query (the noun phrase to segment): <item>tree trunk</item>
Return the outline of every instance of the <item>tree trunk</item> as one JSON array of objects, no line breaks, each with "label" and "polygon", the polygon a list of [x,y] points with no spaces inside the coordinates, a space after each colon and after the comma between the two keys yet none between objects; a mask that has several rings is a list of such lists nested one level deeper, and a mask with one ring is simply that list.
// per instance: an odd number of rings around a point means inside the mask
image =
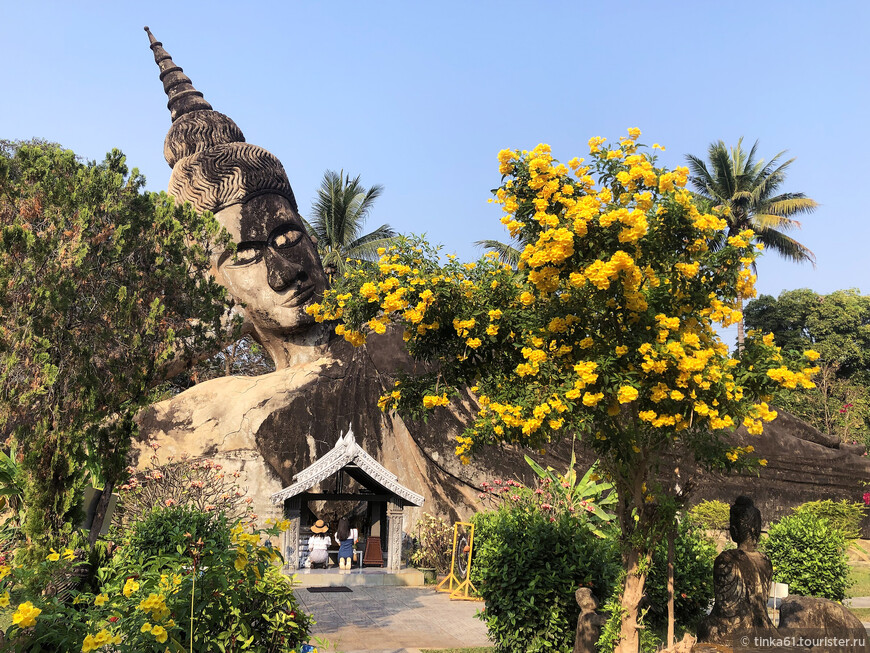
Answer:
[{"label": "tree trunk", "polygon": [[619,642],[614,653],[637,653],[640,649],[640,643],[638,619],[640,614],[640,605],[643,598],[646,574],[649,564],[650,556],[639,551],[631,550],[623,554],[626,575],[621,602],[623,613]]},{"label": "tree trunk", "polygon": [[738,329],[737,336],[737,357],[741,358],[745,347],[744,343],[745,339],[745,327],[744,318],[742,317],[743,307],[743,298],[738,295],[737,301],[739,309],[741,313],[741,317],[737,325]]},{"label": "tree trunk", "polygon": [[88,539],[91,547],[93,547],[97,538],[98,538],[103,525],[111,498],[114,486],[114,482],[108,480],[105,484],[96,508]]},{"label": "tree trunk", "polygon": [[669,649],[673,648],[675,641],[675,617],[674,594],[674,567],[675,545],[675,530],[671,530],[668,535],[667,570],[668,578],[667,582],[668,600],[667,645]]}]

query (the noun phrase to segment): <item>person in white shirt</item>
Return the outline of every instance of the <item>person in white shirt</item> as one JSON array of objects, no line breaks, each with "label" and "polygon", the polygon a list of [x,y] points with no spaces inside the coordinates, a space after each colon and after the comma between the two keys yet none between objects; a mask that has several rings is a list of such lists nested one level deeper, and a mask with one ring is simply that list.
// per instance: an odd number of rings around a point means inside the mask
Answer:
[{"label": "person in white shirt", "polygon": [[311,528],[313,535],[309,537],[308,544],[309,551],[308,562],[309,566],[320,565],[327,566],[328,560],[328,548],[331,542],[330,538],[325,534],[329,529],[323,520],[318,519]]}]

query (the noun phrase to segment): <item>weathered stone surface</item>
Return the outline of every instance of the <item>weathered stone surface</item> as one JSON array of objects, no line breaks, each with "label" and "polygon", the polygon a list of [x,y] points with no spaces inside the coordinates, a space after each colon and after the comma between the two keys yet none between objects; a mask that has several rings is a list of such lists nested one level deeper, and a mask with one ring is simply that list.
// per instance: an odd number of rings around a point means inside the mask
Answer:
[{"label": "weathered stone surface", "polygon": [[601,626],[606,622],[606,618],[597,612],[599,604],[597,599],[588,588],[578,588],[575,593],[575,598],[580,608],[575,634],[574,653],[595,653],[597,642],[600,636]]},{"label": "weathered stone surface", "polygon": [[[779,415],[773,422],[766,424],[762,436],[750,436],[742,426],[733,437],[734,445],[753,445],[756,455],[767,460],[768,464],[757,472],[730,475],[712,474],[700,474],[694,478],[696,485],[691,501],[695,503],[707,499],[717,499],[729,502],[741,494],[751,495],[756,506],[760,509],[766,524],[792,513],[792,508],[805,502],[825,499],[855,501],[865,492],[863,483],[870,475],[870,458],[853,453],[834,438],[823,434],[785,411],[778,409]],[[862,529],[865,536],[870,536],[870,519],[865,518]]]},{"label": "weathered stone surface", "polygon": [[[270,495],[289,485],[294,475],[331,449],[350,423],[360,445],[399,478],[399,482],[427,498],[423,510],[440,513],[450,518],[467,517],[476,504],[481,481],[494,476],[532,478],[521,452],[498,448],[467,465],[461,465],[453,452],[455,441],[472,414],[470,397],[459,409],[438,409],[426,423],[406,423],[396,416],[382,414],[376,407],[378,397],[391,386],[395,373],[412,365],[404,351],[399,333],[389,332],[382,336],[373,336],[367,346],[356,349],[338,338],[330,341],[322,356],[260,377],[226,377],[202,383],[145,411],[140,418],[140,430],[146,439],[157,442],[165,454],[207,456],[219,461],[229,470],[244,469],[257,514],[265,517],[281,513],[267,501]],[[407,508],[406,527],[412,526],[421,510]],[[562,467],[565,462],[549,455],[544,462]],[[147,451],[145,440],[137,445],[140,452]]]},{"label": "weathered stone surface", "polygon": [[813,647],[813,651],[862,652],[870,650],[867,631],[860,620],[841,604],[823,598],[796,596],[790,596],[781,603],[779,631],[782,636],[802,636],[806,638],[823,640],[824,638],[851,639],[856,641],[852,643]]}]

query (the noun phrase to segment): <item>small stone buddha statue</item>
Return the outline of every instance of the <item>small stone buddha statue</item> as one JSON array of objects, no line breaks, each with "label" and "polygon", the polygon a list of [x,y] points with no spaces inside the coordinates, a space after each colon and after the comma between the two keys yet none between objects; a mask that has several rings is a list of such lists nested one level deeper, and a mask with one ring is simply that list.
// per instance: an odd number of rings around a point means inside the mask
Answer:
[{"label": "small stone buddha statue", "polygon": [[767,604],[772,578],[772,565],[768,557],[757,550],[762,524],[760,512],[749,497],[739,496],[730,509],[730,536],[737,545],[736,549],[724,551],[715,558],[713,574],[715,604],[710,614],[700,625],[698,631],[698,642],[731,644],[735,633],[776,631],[767,613]]}]

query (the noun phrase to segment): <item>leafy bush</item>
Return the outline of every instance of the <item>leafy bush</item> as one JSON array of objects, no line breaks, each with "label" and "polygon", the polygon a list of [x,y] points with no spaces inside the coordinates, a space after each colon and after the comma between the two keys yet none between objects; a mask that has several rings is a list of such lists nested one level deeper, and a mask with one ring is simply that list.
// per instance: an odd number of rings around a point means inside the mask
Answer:
[{"label": "leafy bush", "polygon": [[449,573],[452,555],[453,535],[453,528],[442,519],[425,512],[423,516],[416,525],[417,540],[415,550],[411,556],[411,563],[418,568],[434,568],[437,574],[445,574]]},{"label": "leafy bush", "polygon": [[142,520],[156,507],[191,506],[202,512],[224,512],[230,520],[255,520],[257,516],[252,513],[252,499],[243,497],[247,491],[240,486],[241,472],[226,472],[220,464],[205,458],[191,459],[185,455],[176,461],[174,456],[168,456],[166,463],[161,463],[157,453],[158,445],[150,444],[153,450],[148,467],[140,472],[128,467],[132,475],[129,480],[118,488],[119,501],[113,517],[113,525],[123,528]]},{"label": "leafy bush", "polygon": [[55,653],[87,653],[109,645],[119,652],[162,653],[167,650],[197,653],[244,650],[253,653],[290,653],[308,638],[312,618],[299,610],[290,581],[274,565],[282,559],[276,549],[258,544],[264,536],[278,536],[279,525],[263,530],[248,530],[238,522],[231,530],[229,547],[211,550],[204,540],[189,538],[183,555],[176,550],[158,559],[144,561],[118,555],[98,571],[98,592],[72,591],[71,600],[61,601],[58,596],[40,592],[28,594],[21,589],[29,585],[29,576],[50,576],[59,572],[74,573],[77,565],[71,550],[54,553],[34,567],[0,565],[0,605],[14,612],[11,625],[6,628],[6,644],[16,651],[51,651]]},{"label": "leafy bush", "polygon": [[[704,615],[713,598],[713,565],[717,552],[715,544],[705,536],[701,530],[685,519],[679,524],[674,547],[674,586],[675,622],[679,627],[692,629]],[[656,628],[667,627],[667,542],[666,538],[657,547],[653,555],[652,566],[646,582],[646,596],[649,607],[647,622]]]},{"label": "leafy bush", "polygon": [[474,520],[485,534],[478,546],[476,534],[476,577],[481,580],[477,590],[486,602],[486,609],[481,616],[486,622],[490,639],[495,642],[499,651],[522,653],[541,651],[571,652],[579,609],[573,595],[580,585],[589,586],[600,600],[606,600],[611,594],[620,567],[618,554],[614,541],[597,537],[591,530],[585,516],[565,512],[552,515],[528,507],[506,505],[485,517],[476,514]]},{"label": "leafy bush", "polygon": [[827,500],[808,502],[792,509],[797,514],[808,514],[826,520],[832,528],[839,531],[847,542],[857,539],[860,535],[861,522],[864,516],[864,507],[863,503],[849,502],[845,500],[838,502]]},{"label": "leafy bush", "polygon": [[807,512],[784,517],[770,527],[769,533],[760,543],[761,550],[769,556],[773,566],[773,577],[775,581],[789,584],[789,592],[793,594],[822,597],[838,601],[842,600],[849,585],[849,569],[845,553],[847,545],[841,532],[831,527],[827,521]]},{"label": "leafy bush", "polygon": [[729,528],[730,516],[730,507],[728,504],[718,500],[706,500],[689,509],[689,519],[695,524],[703,529],[714,530],[726,530]]},{"label": "leafy bush", "polygon": [[202,541],[207,549],[217,552],[226,551],[230,546],[230,529],[225,514],[205,513],[190,506],[174,506],[167,508],[155,507],[142,521],[135,523],[128,542],[122,548],[125,555],[145,561],[157,557],[176,554],[181,549],[182,555],[187,553],[190,542]]}]

